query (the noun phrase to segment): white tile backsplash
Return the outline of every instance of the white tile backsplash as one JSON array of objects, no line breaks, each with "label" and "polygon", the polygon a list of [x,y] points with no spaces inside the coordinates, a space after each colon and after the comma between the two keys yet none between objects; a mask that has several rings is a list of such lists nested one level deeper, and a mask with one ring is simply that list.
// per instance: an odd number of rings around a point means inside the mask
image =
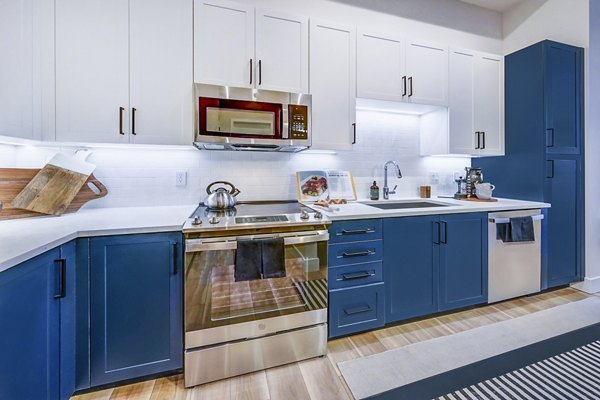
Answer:
[{"label": "white tile backsplash", "polygon": [[[342,169],[352,171],[355,178],[358,196],[365,199],[368,195],[370,186],[375,179],[379,187],[383,188],[383,165],[386,160],[397,160],[404,177],[398,180],[391,172],[389,185],[392,189],[397,184],[397,197],[418,196],[418,186],[430,184],[431,173],[437,173],[440,183],[432,188],[433,194],[451,194],[456,190],[452,175],[471,163],[469,158],[419,157],[419,116],[370,111],[357,111],[357,142],[353,151],[339,152],[335,154],[323,153],[302,153],[296,154],[245,152],[219,152],[199,151],[193,148],[133,147],[119,147],[93,148],[89,161],[97,165],[95,176],[103,182],[109,191],[109,196],[89,203],[85,207],[192,204],[204,200],[206,186],[216,180],[230,181],[242,191],[238,199],[247,200],[278,199],[296,199],[295,171],[307,169]],[[16,146],[0,144],[0,167],[39,168],[58,151],[74,151],[70,148],[35,146]],[[188,171],[187,187],[175,187],[175,171]]]}]

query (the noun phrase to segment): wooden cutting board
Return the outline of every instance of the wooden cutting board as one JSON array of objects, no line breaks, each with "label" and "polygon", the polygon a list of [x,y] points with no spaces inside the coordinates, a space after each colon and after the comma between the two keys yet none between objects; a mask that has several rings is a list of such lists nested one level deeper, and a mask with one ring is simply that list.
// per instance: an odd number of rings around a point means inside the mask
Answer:
[{"label": "wooden cutting board", "polygon": [[[10,204],[13,200],[27,185],[38,173],[41,169],[0,168],[0,200],[3,204],[3,208],[0,211],[0,220],[7,219],[22,218],[47,215],[27,210],[11,208]],[[71,213],[78,211],[83,205],[92,200],[98,199],[107,195],[108,191],[104,185],[92,174],[78,192],[73,200],[68,206],[64,212]],[[97,188],[98,193],[95,193],[88,185],[89,182]]]},{"label": "wooden cutting board", "polygon": [[469,198],[459,199],[463,201],[480,202],[496,202],[499,200],[495,198],[485,199],[480,199],[475,197],[473,198]]}]

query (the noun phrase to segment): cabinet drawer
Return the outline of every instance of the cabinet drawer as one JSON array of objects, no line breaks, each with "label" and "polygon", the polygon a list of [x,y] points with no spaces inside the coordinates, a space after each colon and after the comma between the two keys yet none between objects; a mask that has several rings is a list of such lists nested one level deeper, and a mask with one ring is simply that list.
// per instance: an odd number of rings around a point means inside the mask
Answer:
[{"label": "cabinet drawer", "polygon": [[372,219],[368,220],[356,220],[335,222],[329,229],[330,237],[329,242],[333,244],[369,240],[377,240],[382,238],[382,223],[381,219]]},{"label": "cabinet drawer", "polygon": [[375,283],[382,281],[382,261],[377,262],[348,265],[329,269],[329,273],[328,284],[330,289],[338,289],[342,288]]},{"label": "cabinet drawer", "polygon": [[330,267],[378,261],[382,260],[382,240],[374,240],[372,241],[357,242],[332,245],[328,245],[328,263]]},{"label": "cabinet drawer", "polygon": [[351,334],[357,332],[376,328],[384,325],[384,283],[377,283],[371,285],[330,291],[329,296],[329,336],[332,337]]}]

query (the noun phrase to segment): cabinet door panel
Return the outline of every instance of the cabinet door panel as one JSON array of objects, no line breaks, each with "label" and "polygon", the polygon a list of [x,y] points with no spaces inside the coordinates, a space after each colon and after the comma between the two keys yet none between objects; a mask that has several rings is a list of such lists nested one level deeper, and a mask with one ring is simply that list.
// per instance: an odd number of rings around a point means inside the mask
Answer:
[{"label": "cabinet door panel", "polygon": [[228,85],[240,87],[253,87],[252,68],[257,65],[251,65],[254,57],[255,34],[254,7],[242,3],[238,3],[226,0],[194,0],[194,82],[221,85]]},{"label": "cabinet door panel", "polygon": [[451,49],[449,59],[449,145],[450,153],[455,154],[472,154],[476,152],[476,142],[474,124],[474,86],[475,64],[476,58],[475,53],[467,50],[461,50]]},{"label": "cabinet door panel", "polygon": [[33,81],[34,75],[33,67],[34,63],[34,39],[33,35],[34,25],[34,0],[12,0],[0,2],[0,52],[2,59],[0,66],[0,135],[20,137],[30,139],[34,138],[33,125],[34,101],[33,103],[34,87]]},{"label": "cabinet door panel", "polygon": [[0,347],[0,399],[44,399],[53,400],[59,398],[59,342],[60,300],[53,297],[57,292],[56,267],[55,261],[60,255],[57,248],[0,273],[0,325],[2,329],[2,338]]},{"label": "cabinet door panel", "polygon": [[386,293],[386,322],[388,323],[426,314],[437,311],[438,293],[438,272],[439,258],[437,230],[437,216],[390,218],[384,219],[384,277]]},{"label": "cabinet door panel", "polygon": [[422,42],[410,41],[406,43],[406,73],[409,79],[408,86],[408,93],[406,98],[409,102],[413,103],[444,106],[448,106],[448,51],[447,47],[435,44]]},{"label": "cabinet door panel", "polygon": [[[56,141],[128,143],[129,139],[129,48],[128,44],[129,26],[129,2],[125,0],[92,0],[88,1],[74,0],[56,0]],[[120,116],[120,106],[124,108],[121,125]]]},{"label": "cabinet door panel", "polygon": [[581,68],[581,50],[570,46],[564,46],[557,44],[548,44],[546,48],[547,59],[546,64],[546,80],[545,84],[546,98],[545,110],[547,137],[546,149],[549,153],[572,154],[580,154],[581,150],[580,136],[581,126]]},{"label": "cabinet door panel", "polygon": [[553,205],[547,212],[547,220],[543,225],[545,229],[545,250],[542,252],[546,254],[548,287],[556,286],[571,283],[579,279],[580,275],[579,268],[581,261],[579,223],[578,199],[581,194],[579,193],[580,161],[573,159],[553,159],[548,161],[548,173],[547,183],[549,196],[546,200]]},{"label": "cabinet door panel", "polygon": [[401,101],[406,97],[405,83],[403,79],[404,67],[404,42],[398,38],[390,35],[383,35],[364,32],[358,32],[357,75],[357,97],[382,100]]},{"label": "cabinet door panel", "polygon": [[351,149],[354,139],[354,124],[356,120],[356,31],[354,27],[311,19],[310,25],[310,91],[312,95],[312,148],[321,149],[347,150]]},{"label": "cabinet door panel", "polygon": [[158,144],[190,144],[193,140],[192,47],[192,3],[187,0],[130,0],[130,41],[131,45],[130,66],[130,87],[132,114],[131,143]]},{"label": "cabinet door panel", "polygon": [[474,123],[475,131],[479,131],[483,132],[480,155],[491,155],[495,154],[502,155],[504,152],[503,105],[503,86],[503,59],[499,56],[481,54],[477,56],[476,62],[475,75],[474,108]]},{"label": "cabinet door panel", "polygon": [[308,93],[308,33],[309,29],[307,17],[303,17],[258,9],[256,13],[256,57],[258,65],[256,71],[256,87],[262,89],[303,93]]},{"label": "cabinet door panel", "polygon": [[469,213],[444,216],[440,217],[441,228],[440,239],[440,295],[439,310],[442,311],[487,302],[487,227],[486,214],[478,213]]},{"label": "cabinet door panel", "polygon": [[95,386],[181,368],[182,364],[181,301],[181,240],[179,234],[163,235],[135,235],[91,239],[90,294],[90,345],[91,385]]}]

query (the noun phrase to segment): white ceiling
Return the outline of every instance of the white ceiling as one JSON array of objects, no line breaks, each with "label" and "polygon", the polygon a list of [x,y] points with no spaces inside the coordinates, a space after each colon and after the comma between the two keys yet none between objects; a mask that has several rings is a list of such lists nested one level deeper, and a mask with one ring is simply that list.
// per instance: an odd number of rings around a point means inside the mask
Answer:
[{"label": "white ceiling", "polygon": [[461,1],[492,10],[503,13],[519,4],[524,2],[526,0],[461,0]]}]

